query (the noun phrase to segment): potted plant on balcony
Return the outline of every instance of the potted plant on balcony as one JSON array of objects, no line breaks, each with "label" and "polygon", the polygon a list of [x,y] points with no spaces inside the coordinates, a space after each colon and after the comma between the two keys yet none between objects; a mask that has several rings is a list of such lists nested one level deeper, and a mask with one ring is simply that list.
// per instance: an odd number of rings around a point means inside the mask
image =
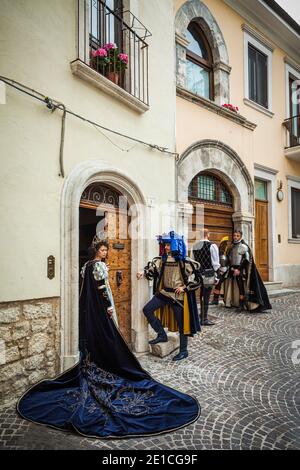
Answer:
[{"label": "potted plant on balcony", "polygon": [[103,48],[107,53],[107,59],[109,60],[107,64],[106,73],[107,78],[114,82],[115,84],[119,84],[121,76],[122,80],[122,76],[127,67],[128,63],[128,55],[119,51],[118,46],[114,43],[108,43],[103,46]]},{"label": "potted plant on balcony", "polygon": [[90,66],[98,72],[102,74],[104,74],[105,70],[107,66],[110,62],[110,59],[108,55],[107,50],[101,47],[96,50],[91,52],[91,55]]},{"label": "potted plant on balcony", "polygon": [[229,103],[225,103],[221,106],[227,109],[236,113],[240,110],[239,109],[238,107],[233,105]]}]

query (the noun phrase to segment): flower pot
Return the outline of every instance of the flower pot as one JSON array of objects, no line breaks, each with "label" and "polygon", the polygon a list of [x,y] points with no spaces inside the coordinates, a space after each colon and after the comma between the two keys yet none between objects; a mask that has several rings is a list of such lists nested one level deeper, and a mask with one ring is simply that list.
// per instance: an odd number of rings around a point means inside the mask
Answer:
[{"label": "flower pot", "polygon": [[119,73],[117,72],[112,71],[108,71],[107,74],[107,78],[113,82],[117,85],[119,84]]}]

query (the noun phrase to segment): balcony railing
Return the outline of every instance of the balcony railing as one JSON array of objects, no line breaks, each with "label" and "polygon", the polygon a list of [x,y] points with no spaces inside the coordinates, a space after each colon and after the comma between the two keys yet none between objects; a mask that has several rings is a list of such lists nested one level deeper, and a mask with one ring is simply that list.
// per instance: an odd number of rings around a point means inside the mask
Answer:
[{"label": "balcony railing", "polygon": [[296,146],[300,145],[300,114],[284,120],[284,125],[287,131],[286,148],[296,147]]},{"label": "balcony railing", "polygon": [[148,68],[149,63],[148,52],[148,44],[144,41],[151,34],[139,20],[129,11],[123,11],[121,7],[113,10],[103,0],[78,0],[78,58],[86,64],[145,104],[149,105]]}]

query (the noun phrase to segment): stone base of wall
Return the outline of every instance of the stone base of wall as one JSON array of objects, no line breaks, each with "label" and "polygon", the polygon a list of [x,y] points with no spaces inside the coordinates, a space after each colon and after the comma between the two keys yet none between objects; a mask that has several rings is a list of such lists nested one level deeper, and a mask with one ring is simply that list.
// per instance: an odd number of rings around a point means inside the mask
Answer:
[{"label": "stone base of wall", "polygon": [[32,385],[45,378],[50,378],[58,374],[60,369],[60,299],[56,297],[22,301],[0,303],[0,408],[15,403],[17,399]]},{"label": "stone base of wall", "polygon": [[294,264],[296,265],[289,264],[291,265],[280,265],[276,266],[274,276],[274,280],[282,281],[283,283],[283,287],[299,287],[300,285],[300,264]]}]

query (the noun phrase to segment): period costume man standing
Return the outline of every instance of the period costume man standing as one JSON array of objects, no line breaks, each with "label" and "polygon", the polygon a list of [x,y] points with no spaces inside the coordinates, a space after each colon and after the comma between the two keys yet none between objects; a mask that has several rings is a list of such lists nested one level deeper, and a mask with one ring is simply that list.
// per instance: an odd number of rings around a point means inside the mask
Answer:
[{"label": "period costume man standing", "polygon": [[220,264],[219,273],[218,277],[219,279],[218,283],[215,286],[213,293],[213,299],[210,305],[219,305],[219,297],[220,299],[222,285],[226,277],[226,274],[229,268],[228,263],[228,258],[227,253],[229,246],[229,238],[228,236],[224,236],[221,240],[219,246],[219,260]]},{"label": "period costume man standing", "polygon": [[236,306],[238,311],[242,312],[246,310],[253,311],[262,311],[272,308],[268,298],[267,292],[255,265],[252,252],[249,246],[242,238],[242,231],[236,230],[233,235],[233,242],[228,251],[229,268],[227,278],[224,283],[224,302],[226,307]]},{"label": "period costume man standing", "polygon": [[143,272],[138,273],[136,277],[141,278],[144,274],[147,279],[154,281],[153,291],[154,295],[152,299],[144,306],[143,312],[151,326],[158,335],[154,340],[149,341],[150,344],[169,341],[164,327],[168,327],[168,331],[179,331],[180,335],[180,350],[178,354],[173,357],[174,361],[182,360],[188,356],[188,336],[192,336],[200,330],[199,318],[195,296],[195,290],[200,286],[199,268],[199,264],[186,256],[186,247],[182,236],[177,235],[173,230],[168,233],[158,237],[160,249],[160,256],[155,258],[147,264]]},{"label": "period costume man standing", "polygon": [[[217,245],[209,241],[209,229],[203,229],[203,239],[195,243],[192,250],[193,258],[200,263],[200,271],[202,275],[202,280],[200,290],[201,321],[201,325],[210,326],[214,325],[214,323],[208,319],[208,312],[210,295],[215,284],[218,280],[217,274],[220,267],[219,258],[219,251]],[[206,279],[211,279],[211,282],[206,282]]]}]

